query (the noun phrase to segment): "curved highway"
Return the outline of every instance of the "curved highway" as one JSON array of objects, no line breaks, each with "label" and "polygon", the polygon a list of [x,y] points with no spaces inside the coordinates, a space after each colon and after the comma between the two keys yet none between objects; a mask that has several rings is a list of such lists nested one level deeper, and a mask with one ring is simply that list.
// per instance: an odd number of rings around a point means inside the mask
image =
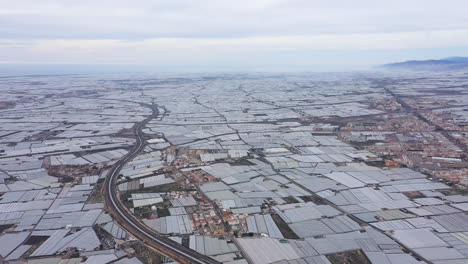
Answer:
[{"label": "curved highway", "polygon": [[106,178],[104,184],[104,198],[107,210],[118,223],[130,234],[139,240],[143,242],[152,248],[178,262],[184,263],[215,264],[220,263],[207,256],[203,255],[180,244],[164,236],[149,228],[132,214],[123,204],[118,196],[117,185],[118,176],[121,170],[125,165],[139,154],[144,148],[146,144],[142,130],[145,125],[159,114],[157,107],[155,105],[141,104],[152,109],[152,114],[144,120],[132,128],[136,138],[136,143],[132,149],[120,160],[113,165]]}]

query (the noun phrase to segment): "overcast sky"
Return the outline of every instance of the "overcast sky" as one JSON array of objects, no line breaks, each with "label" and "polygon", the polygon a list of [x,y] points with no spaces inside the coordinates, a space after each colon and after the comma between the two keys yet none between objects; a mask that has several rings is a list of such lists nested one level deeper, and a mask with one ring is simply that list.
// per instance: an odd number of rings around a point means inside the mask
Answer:
[{"label": "overcast sky", "polygon": [[282,70],[301,69],[357,68],[410,59],[442,58],[448,56],[468,56],[468,0],[462,0],[246,0],[182,0],[0,0],[0,61],[3,65],[18,64],[56,65],[60,64],[105,66],[110,65],[123,65],[130,68],[143,66],[158,69],[272,69]]}]

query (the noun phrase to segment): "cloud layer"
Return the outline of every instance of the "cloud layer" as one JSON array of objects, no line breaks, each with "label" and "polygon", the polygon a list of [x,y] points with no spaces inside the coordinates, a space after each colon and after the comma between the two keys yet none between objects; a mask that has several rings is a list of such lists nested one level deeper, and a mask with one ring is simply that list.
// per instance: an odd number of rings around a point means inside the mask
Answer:
[{"label": "cloud layer", "polygon": [[[266,65],[272,63],[288,65],[307,65],[312,59],[315,64],[340,63],[339,59],[321,55],[334,51],[338,54],[369,52],[364,59],[357,63],[367,64],[378,63],[387,59],[389,52],[419,49],[438,49],[440,55],[449,55],[453,47],[468,47],[468,2],[463,0],[440,1],[436,0],[386,1],[356,0],[352,1],[292,0],[260,0],[238,1],[210,0],[199,1],[181,0],[168,1],[150,0],[129,1],[119,0],[50,0],[8,1],[0,1],[0,61],[4,63],[16,62],[106,64],[140,64],[161,66],[194,65]],[[373,51],[381,51],[381,57]]]}]

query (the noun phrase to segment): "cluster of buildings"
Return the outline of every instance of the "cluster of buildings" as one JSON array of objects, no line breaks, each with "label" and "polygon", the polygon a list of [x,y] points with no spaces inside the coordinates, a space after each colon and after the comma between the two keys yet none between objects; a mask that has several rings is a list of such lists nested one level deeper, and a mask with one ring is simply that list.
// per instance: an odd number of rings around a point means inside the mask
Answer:
[{"label": "cluster of buildings", "polygon": [[[375,80],[376,84],[392,92],[394,98],[388,101],[399,105],[398,109],[389,114],[370,117],[365,119],[341,120],[340,137],[356,146],[367,149],[372,152],[396,161],[401,165],[409,167],[456,185],[462,189],[466,188],[468,166],[467,153],[467,129],[466,125],[467,115],[466,107],[467,103],[466,88],[466,81],[462,75],[448,78],[444,75],[423,76],[417,74],[404,79],[396,78],[390,83],[382,82]],[[383,108],[389,103],[375,102],[377,108]]]},{"label": "cluster of buildings", "polygon": [[[139,220],[158,233],[222,263],[236,264],[257,263],[339,263],[345,259],[358,263],[387,264],[464,264],[468,258],[468,198],[460,188],[465,182],[463,151],[432,124],[420,118],[397,101],[440,92],[437,85],[417,76],[401,80],[396,76],[358,76],[351,74],[305,74],[285,76],[242,75],[211,78],[162,79],[156,76],[130,76],[123,81],[115,76],[81,77],[43,77],[41,84],[30,85],[34,78],[8,78],[0,80],[0,90],[10,95],[5,99],[15,104],[0,111],[0,261],[15,263],[56,263],[60,261],[92,263],[148,263],[155,260],[140,252],[141,245],[125,229],[125,224],[114,221],[106,211],[101,190],[109,169],[125,156],[134,144],[133,127],[152,113],[146,104],[155,105],[160,113],[143,128],[146,144],[142,152],[125,164],[119,173],[116,189],[121,200]],[[459,94],[438,103],[462,104],[466,90],[456,89]],[[430,172],[450,173],[439,177],[450,178],[457,173],[459,187],[452,186],[453,181],[442,181]],[[396,79],[391,88],[377,85],[381,77]],[[460,116],[458,104],[451,116]],[[411,108],[420,100],[407,101]],[[430,109],[429,103],[417,109]],[[447,131],[462,135],[462,130]],[[18,101],[26,95],[30,100]]]}]

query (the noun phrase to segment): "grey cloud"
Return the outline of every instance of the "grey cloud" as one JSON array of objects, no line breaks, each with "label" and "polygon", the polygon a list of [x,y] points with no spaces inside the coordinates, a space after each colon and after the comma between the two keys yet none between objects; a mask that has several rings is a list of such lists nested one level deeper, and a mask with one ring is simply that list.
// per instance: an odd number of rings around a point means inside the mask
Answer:
[{"label": "grey cloud", "polygon": [[293,35],[371,33],[461,29],[468,28],[468,19],[465,11],[468,7],[468,1],[454,0],[450,1],[428,0],[424,1],[418,0],[404,1],[400,0],[386,1],[357,0],[351,1],[304,1],[290,0],[286,1],[270,0],[227,1],[223,0],[188,1],[156,1],[142,0],[138,1],[108,0],[93,1],[85,0],[28,0],[5,1],[0,8],[0,36],[5,39],[18,38],[45,39],[63,38],[92,39],[130,39],[164,37],[226,37],[278,36]]}]

